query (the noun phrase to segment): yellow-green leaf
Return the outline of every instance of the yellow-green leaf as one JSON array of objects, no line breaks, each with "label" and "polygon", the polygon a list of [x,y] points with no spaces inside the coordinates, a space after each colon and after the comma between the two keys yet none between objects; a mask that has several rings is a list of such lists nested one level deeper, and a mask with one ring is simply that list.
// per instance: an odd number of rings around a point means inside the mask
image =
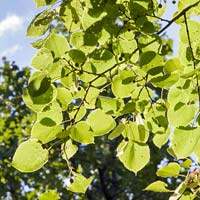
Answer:
[{"label": "yellow-green leaf", "polygon": [[35,139],[29,139],[29,140],[24,142],[20,144],[15,153],[12,162],[12,166],[22,172],[33,172],[39,170],[43,165],[47,163],[48,159],[48,150],[42,148],[42,145]]}]

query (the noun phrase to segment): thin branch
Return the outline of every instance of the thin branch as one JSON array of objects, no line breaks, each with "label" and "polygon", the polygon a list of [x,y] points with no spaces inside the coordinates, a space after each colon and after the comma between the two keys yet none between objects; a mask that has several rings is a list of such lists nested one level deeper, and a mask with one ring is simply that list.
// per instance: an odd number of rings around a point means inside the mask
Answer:
[{"label": "thin branch", "polygon": [[69,176],[71,176],[73,169],[73,167],[72,167],[67,155],[66,150],[66,141],[65,141],[62,149],[66,158],[67,168],[68,166],[69,172]]},{"label": "thin branch", "polygon": [[146,14],[146,16],[155,18],[160,20],[161,21],[170,23],[169,22],[171,21],[157,16],[155,15],[150,15]]},{"label": "thin branch", "polygon": [[161,29],[161,30],[157,32],[157,35],[159,35],[165,31],[169,26],[181,17],[186,14],[186,12],[190,10],[190,9],[194,7],[200,3],[200,0],[195,3],[189,6],[184,9],[177,15],[171,20],[170,20],[168,24]]},{"label": "thin branch", "polygon": [[84,102],[86,99],[88,93],[91,86],[91,83],[89,83],[85,91],[85,94],[79,105],[75,114],[73,118],[72,124],[75,124],[75,120],[81,107],[84,103]]},{"label": "thin branch", "polygon": [[153,12],[152,10],[153,14],[153,16],[151,15],[146,14],[146,16],[153,17],[160,20],[165,22],[169,22],[169,20],[164,19],[157,16],[156,16],[155,12],[155,8],[153,0],[151,0],[152,8]]}]

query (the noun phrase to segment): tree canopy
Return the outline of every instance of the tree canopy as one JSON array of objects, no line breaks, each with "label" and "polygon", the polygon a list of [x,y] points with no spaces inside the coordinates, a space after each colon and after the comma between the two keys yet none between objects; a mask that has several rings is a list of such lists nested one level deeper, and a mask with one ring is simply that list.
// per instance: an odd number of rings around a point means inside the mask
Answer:
[{"label": "tree canopy", "polygon": [[[162,17],[167,5],[159,3],[155,0],[103,0],[99,1],[91,0],[73,0],[69,1],[43,0],[35,0],[36,6],[42,10],[31,22],[27,30],[27,37],[41,37],[31,44],[38,51],[31,61],[31,65],[35,70],[29,78],[27,85],[23,92],[23,100],[29,109],[36,114],[36,118],[26,139],[21,139],[12,159],[12,166],[22,173],[26,178],[31,171],[35,176],[38,172],[44,181],[37,183],[39,177],[31,180],[33,185],[48,183],[45,192],[39,186],[31,198],[48,199],[70,198],[79,199],[168,199],[192,199],[199,198],[200,173],[198,166],[200,155],[200,88],[199,84],[200,44],[199,36],[200,28],[200,23],[191,17],[200,15],[200,0],[179,0],[177,9],[172,19],[163,19]],[[180,24],[178,57],[169,57],[173,52],[172,40],[166,36],[166,30],[175,23]],[[59,179],[61,187],[47,182],[52,179]],[[13,132],[17,130],[14,126]]]}]

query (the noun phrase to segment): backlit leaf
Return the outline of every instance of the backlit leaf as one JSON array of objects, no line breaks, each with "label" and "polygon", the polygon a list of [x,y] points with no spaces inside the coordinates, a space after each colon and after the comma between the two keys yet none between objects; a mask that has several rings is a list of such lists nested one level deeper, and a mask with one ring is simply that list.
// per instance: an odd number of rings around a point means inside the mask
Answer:
[{"label": "backlit leaf", "polygon": [[67,159],[71,159],[69,158],[73,157],[74,154],[78,151],[78,147],[74,144],[73,144],[71,139],[70,138],[67,142],[62,144],[62,158],[66,160]]},{"label": "backlit leaf", "polygon": [[65,110],[71,102],[72,100],[72,96],[70,92],[70,91],[63,87],[59,87],[58,89],[57,87],[57,97],[56,97],[59,102],[61,103],[63,110]]},{"label": "backlit leaf", "polygon": [[118,75],[114,77],[112,84],[112,90],[115,96],[121,98],[127,97],[131,96],[131,95],[135,88],[135,84],[133,82],[134,79],[131,71],[127,71],[127,73],[122,76]]},{"label": "backlit leaf", "polygon": [[173,108],[170,108],[168,111],[168,117],[169,123],[173,126],[185,126],[189,124],[194,118],[196,110],[196,106],[194,105],[185,105],[180,103],[180,107],[178,104]]},{"label": "backlit leaf", "polygon": [[123,140],[119,145],[117,148],[117,155],[126,168],[135,173],[136,173],[142,169],[149,161],[150,157],[150,154],[148,145],[144,144],[137,143],[132,141],[127,141]]},{"label": "backlit leaf", "polygon": [[55,190],[50,190],[46,191],[45,193],[43,193],[39,196],[39,200],[59,200],[60,198],[58,194]]},{"label": "backlit leaf", "polygon": [[67,41],[64,37],[59,35],[55,33],[51,33],[53,34],[50,34],[46,40],[46,41],[44,45],[47,49],[51,50],[53,53],[54,58],[59,58],[63,57],[65,53],[69,50],[69,45]]},{"label": "backlit leaf", "polygon": [[145,188],[145,190],[149,191],[158,192],[172,192],[168,189],[166,188],[168,187],[167,183],[165,183],[161,181],[157,181],[150,184],[150,185]]},{"label": "backlit leaf", "polygon": [[156,174],[158,175],[156,176],[167,177],[172,177],[170,176],[175,177],[177,177],[179,175],[180,169],[180,165],[178,163],[173,162],[169,163],[169,164],[165,166],[160,168],[161,169],[158,169]]},{"label": "backlit leaf", "polygon": [[34,138],[39,140],[40,141],[44,144],[49,142],[52,141],[57,138],[57,134],[61,132],[62,130],[62,126],[58,125],[55,126],[54,121],[52,121],[49,117],[44,124],[41,120],[41,122],[36,122],[33,126],[31,132],[31,138]]},{"label": "backlit leaf", "polygon": [[40,6],[45,6],[50,5],[56,2],[56,0],[34,0],[37,8],[42,7]]},{"label": "backlit leaf", "polygon": [[46,126],[52,126],[61,124],[61,123],[63,119],[62,111],[60,105],[55,101],[54,101],[43,109],[42,112],[38,112],[37,115],[37,121]]},{"label": "backlit leaf", "polygon": [[98,109],[97,109],[93,111],[89,114],[89,115],[87,119],[88,124],[89,124],[94,132],[94,136],[100,136],[105,134],[112,130],[116,125],[115,120],[109,115],[105,114],[102,110]]},{"label": "backlit leaf", "polygon": [[124,131],[125,126],[123,122],[120,122],[116,128],[112,131],[108,137],[111,141],[112,140],[119,136],[120,134],[121,136],[123,129]]},{"label": "backlit leaf", "polygon": [[33,19],[28,27],[27,32],[27,36],[32,37],[38,36],[42,36],[46,32],[48,28],[48,24],[53,20],[54,14],[52,11],[48,10],[44,10],[44,11],[35,16],[35,18]]},{"label": "backlit leaf", "polygon": [[200,138],[200,128],[191,128],[187,127],[189,128],[176,128],[173,135],[172,142],[172,146],[171,146],[174,153],[178,159],[186,158],[186,157],[190,156],[197,146]]},{"label": "backlit leaf", "polygon": [[79,122],[74,126],[70,128],[70,137],[74,140],[83,144],[87,144],[94,143],[94,137],[93,133],[90,129],[90,126],[86,123],[88,122],[82,121],[80,122]]},{"label": "backlit leaf", "polygon": [[173,74],[169,75],[166,75],[157,77],[150,80],[152,84],[156,87],[167,88],[173,85],[178,81],[179,77],[179,75],[177,74]]},{"label": "backlit leaf", "polygon": [[92,178],[85,178],[83,175],[73,172],[74,178],[73,183],[69,186],[66,188],[70,191],[77,193],[85,193],[88,187],[91,183],[92,182]]},{"label": "backlit leaf", "polygon": [[35,57],[34,56],[31,63],[31,67],[32,66],[36,69],[40,70],[44,70],[48,68],[53,62],[53,57],[51,51],[47,49],[44,48],[40,50]]},{"label": "backlit leaf", "polygon": [[29,139],[29,140],[24,142],[20,144],[15,153],[12,161],[12,165],[17,169],[22,172],[32,172],[36,171],[42,167],[43,165],[47,163],[48,159],[48,150],[42,148],[42,145],[35,139]]}]

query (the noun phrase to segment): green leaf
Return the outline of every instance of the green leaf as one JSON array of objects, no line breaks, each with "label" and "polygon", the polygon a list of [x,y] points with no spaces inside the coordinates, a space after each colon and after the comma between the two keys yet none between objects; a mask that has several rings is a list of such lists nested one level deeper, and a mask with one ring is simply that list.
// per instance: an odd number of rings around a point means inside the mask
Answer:
[{"label": "green leaf", "polygon": [[139,63],[141,68],[146,72],[150,74],[160,74],[158,73],[162,72],[162,69],[164,64],[164,60],[162,56],[158,55],[156,52],[152,51],[149,51],[142,53],[141,56]]},{"label": "green leaf", "polygon": [[112,115],[116,113],[116,112],[119,108],[121,103],[120,103],[118,99],[108,97],[104,96],[99,96],[97,103],[97,106],[102,109],[105,113],[109,114],[113,114]]},{"label": "green leaf", "polygon": [[[90,59],[91,69],[92,69],[91,72],[95,72],[100,74],[101,73],[102,73],[107,70],[113,67],[116,63],[116,61],[112,53],[112,52],[109,51],[103,48],[99,48],[101,49],[97,49],[92,52]],[[84,67],[83,68],[84,70]]]},{"label": "green leaf", "polygon": [[133,73],[132,71],[128,70],[124,71],[120,73],[122,74],[116,76],[113,78],[112,87],[112,91],[115,96],[121,98],[130,97],[135,88],[135,85],[133,81],[134,80]]},{"label": "green leaf", "polygon": [[180,166],[185,168],[188,169],[191,167],[192,161],[191,159],[186,159],[185,161],[180,164]]},{"label": "green leaf", "polygon": [[68,190],[73,192],[76,193],[85,193],[88,187],[91,183],[92,182],[92,178],[85,178],[83,175],[73,172],[74,178],[73,183],[69,186],[67,188]]},{"label": "green leaf", "polygon": [[144,144],[137,143],[132,141],[127,141],[123,140],[119,145],[117,148],[117,155],[126,168],[135,173],[136,173],[144,167],[149,161],[150,157],[150,153],[148,145]]},{"label": "green leaf", "polygon": [[29,139],[29,140],[24,142],[20,144],[15,153],[12,162],[12,166],[22,172],[32,172],[36,171],[42,167],[43,165],[47,163],[48,159],[48,150],[42,148],[42,145],[35,139]]},{"label": "green leaf", "polygon": [[74,144],[73,144],[71,139],[68,139],[70,140],[66,140],[68,141],[62,144],[62,158],[66,160],[69,159],[74,156],[74,154],[78,151],[78,147]]},{"label": "green leaf", "polygon": [[144,189],[144,190],[156,192],[172,192],[168,189],[166,188],[168,187],[167,183],[165,183],[161,181],[157,181],[152,183],[151,184]]},{"label": "green leaf", "polygon": [[[137,42],[133,39],[134,38],[129,36],[133,34],[132,32],[126,32],[122,34],[121,34],[118,40],[112,44],[112,48],[116,55],[130,54],[136,50],[137,48]],[[136,55],[137,57],[139,56],[137,55]]]},{"label": "green leaf", "polygon": [[156,175],[159,176],[166,178],[167,177],[177,177],[179,175],[180,171],[180,165],[178,163],[172,162],[167,165],[157,170]]},{"label": "green leaf", "polygon": [[184,66],[180,64],[182,63],[180,62],[179,58],[174,58],[167,60],[167,61],[164,66],[164,71],[166,74],[170,74],[176,71],[182,71],[184,70]]},{"label": "green leaf", "polygon": [[55,61],[54,61],[52,65],[49,66],[48,70],[48,74],[52,81],[52,82],[56,82],[57,80],[61,79],[63,69],[65,64],[64,64],[63,60],[57,60]]},{"label": "green leaf", "polygon": [[177,74],[171,74],[169,75],[159,76],[151,79],[150,82],[156,87],[166,88],[170,87],[176,83],[179,79],[179,75]]},{"label": "green leaf", "polygon": [[192,4],[196,3],[197,2],[199,1],[197,0],[182,0],[178,2],[178,11],[180,12],[184,9]]},{"label": "green leaf", "polygon": [[43,193],[39,196],[39,200],[59,200],[60,198],[58,194],[55,190],[50,190],[46,191],[45,193]]},{"label": "green leaf", "polygon": [[167,114],[168,114],[168,116],[169,124],[176,127],[179,126],[186,126],[193,120],[194,120],[195,115],[196,111],[196,105],[186,105],[179,103],[173,108],[170,107]]},{"label": "green leaf", "polygon": [[42,7],[40,6],[45,6],[54,4],[56,1],[57,0],[34,0],[37,8]]},{"label": "green leaf", "polygon": [[146,21],[146,23],[145,21],[141,30],[146,33],[151,33],[155,32],[155,28],[152,22],[148,21]]},{"label": "green leaf", "polygon": [[56,96],[56,89],[55,91],[53,87],[51,87],[42,95],[37,96],[39,97],[32,97],[29,93],[27,89],[24,90],[23,99],[27,106],[31,109],[36,112],[38,112],[42,111],[42,110],[45,106],[53,101]]},{"label": "green leaf", "polygon": [[57,97],[56,97],[59,102],[61,103],[63,111],[64,109],[65,111],[70,103],[71,103],[72,99],[72,93],[71,95],[70,91],[63,87],[59,87],[58,89],[57,87]]},{"label": "green leaf", "polygon": [[48,90],[51,85],[51,80],[47,75],[46,73],[35,72],[34,75],[33,73],[29,80],[29,83],[27,88],[29,93],[32,97],[35,97],[40,95],[44,93]]},{"label": "green leaf", "polygon": [[124,123],[122,122],[121,122],[116,126],[118,127],[115,127],[113,131],[112,131],[108,137],[108,139],[112,140],[121,135],[125,127]]},{"label": "green leaf", "polygon": [[33,19],[28,27],[27,32],[27,36],[32,37],[40,36],[44,35],[48,28],[49,23],[53,20],[54,16],[54,12],[49,10],[44,10],[44,11],[40,13]]},{"label": "green leaf", "polygon": [[178,159],[182,159],[187,157],[190,156],[195,149],[197,145],[200,138],[200,128],[191,128],[187,127],[189,128],[176,128],[173,135],[172,141],[172,145],[171,147],[174,153]]},{"label": "green leaf", "polygon": [[46,40],[45,44],[44,45],[45,47],[53,52],[54,58],[54,59],[56,58],[60,58],[64,56],[65,54],[69,49],[69,45],[66,39],[66,38],[55,33],[51,33]]},{"label": "green leaf", "polygon": [[32,66],[36,69],[40,70],[44,70],[48,69],[48,68],[52,63],[53,65],[53,58],[52,54],[50,50],[45,48],[42,48],[33,58],[31,63],[31,67]]},{"label": "green leaf", "polygon": [[127,124],[125,124],[125,128],[122,133],[122,134],[124,138],[128,138],[130,140],[141,143],[146,143],[148,139],[149,134],[148,131],[147,132],[142,124],[138,124],[135,122],[130,122]]},{"label": "green leaf", "polygon": [[199,140],[197,145],[196,146],[195,150],[194,151],[195,154],[198,160],[198,163],[200,163],[200,140]]},{"label": "green leaf", "polygon": [[32,47],[37,48],[35,49],[39,49],[42,48],[44,41],[43,39],[40,39],[36,40],[36,41],[31,43]]},{"label": "green leaf", "polygon": [[73,62],[78,63],[84,63],[86,61],[86,57],[84,53],[84,52],[81,51],[77,49],[72,49],[68,52],[69,54],[69,55],[73,61]]},{"label": "green leaf", "polygon": [[82,15],[83,9],[82,5],[80,1],[66,1],[61,4],[60,12],[59,14],[61,18],[64,23],[63,24],[66,28],[68,32],[80,31],[80,25],[81,27],[80,20],[80,19]]},{"label": "green leaf", "polygon": [[54,101],[43,109],[42,112],[38,112],[37,115],[37,122],[39,122],[44,125],[47,126],[53,126],[61,124],[61,123],[63,119],[62,111],[60,106],[58,102]]},{"label": "green leaf", "polygon": [[183,182],[181,182],[177,188],[175,190],[173,194],[173,195],[170,196],[169,200],[179,200],[180,198],[187,188],[187,185],[184,180]]},{"label": "green leaf", "polygon": [[55,88],[51,83],[51,79],[46,76],[47,75],[40,72],[35,72],[30,78],[28,87],[24,89],[23,99],[27,106],[33,110],[37,112],[42,110],[46,105],[52,102],[55,98],[57,93],[56,92]]},{"label": "green leaf", "polygon": [[80,122],[79,122],[74,126],[70,128],[70,137],[74,140],[83,144],[87,144],[94,143],[94,137],[93,132],[89,129],[91,129],[87,122],[83,121],[82,121]]},{"label": "green leaf", "polygon": [[[31,138],[33,138],[37,139],[43,143],[44,144],[49,142],[52,141],[57,138],[58,132],[59,134],[62,130],[62,126],[60,125],[55,126],[53,122],[49,117],[43,125],[42,122],[36,122],[33,126],[31,132]],[[53,126],[50,126],[51,125]]]},{"label": "green leaf", "polygon": [[197,197],[196,193],[192,193],[192,191],[186,191],[186,193],[185,191],[179,200],[192,200],[196,198]]},{"label": "green leaf", "polygon": [[[199,22],[198,22],[194,20],[187,20],[188,27],[190,31],[190,33],[192,36],[191,38],[190,36],[190,41],[191,43],[196,42],[200,39],[198,38],[199,36],[200,30],[199,32],[200,28],[200,26]],[[185,24],[183,23],[182,25],[179,33],[181,42],[184,42],[182,43],[188,44],[188,40],[186,28]]]},{"label": "green leaf", "polygon": [[70,90],[71,89],[73,90],[76,85],[76,77],[75,73],[74,73],[69,69],[67,68],[63,68],[62,73],[61,82],[64,87]]},{"label": "green leaf", "polygon": [[86,100],[85,98],[86,104],[85,102],[85,107],[91,109],[95,108],[96,101],[98,96],[99,96],[100,90],[96,88],[92,87],[90,87],[87,93]]},{"label": "green leaf", "polygon": [[177,103],[178,106],[178,102],[180,105],[180,101],[181,102],[186,104],[189,100],[190,97],[189,92],[186,91],[186,90],[174,87],[170,88],[168,95],[168,101],[170,105],[170,109],[174,108]]},{"label": "green leaf", "polygon": [[158,133],[154,135],[153,139],[153,143],[159,148],[160,148],[164,145],[166,144],[169,139],[170,134],[171,130],[169,129],[168,129],[163,133]]},{"label": "green leaf", "polygon": [[70,43],[73,47],[78,49],[84,45],[84,32],[74,32],[73,34],[72,32],[70,39]]},{"label": "green leaf", "polygon": [[[77,110],[76,109],[69,113],[70,118],[74,120],[75,122],[79,121],[85,116],[87,111],[85,107],[84,106],[80,106],[82,107],[79,109],[77,116],[76,113],[77,113]],[[75,117],[74,119],[75,116],[76,115],[76,119]]]},{"label": "green leaf", "polygon": [[89,114],[89,115],[87,119],[88,124],[89,124],[94,132],[94,136],[99,136],[104,135],[113,129],[116,125],[115,120],[109,115],[105,114],[102,110],[98,109],[97,109],[93,111]]}]

